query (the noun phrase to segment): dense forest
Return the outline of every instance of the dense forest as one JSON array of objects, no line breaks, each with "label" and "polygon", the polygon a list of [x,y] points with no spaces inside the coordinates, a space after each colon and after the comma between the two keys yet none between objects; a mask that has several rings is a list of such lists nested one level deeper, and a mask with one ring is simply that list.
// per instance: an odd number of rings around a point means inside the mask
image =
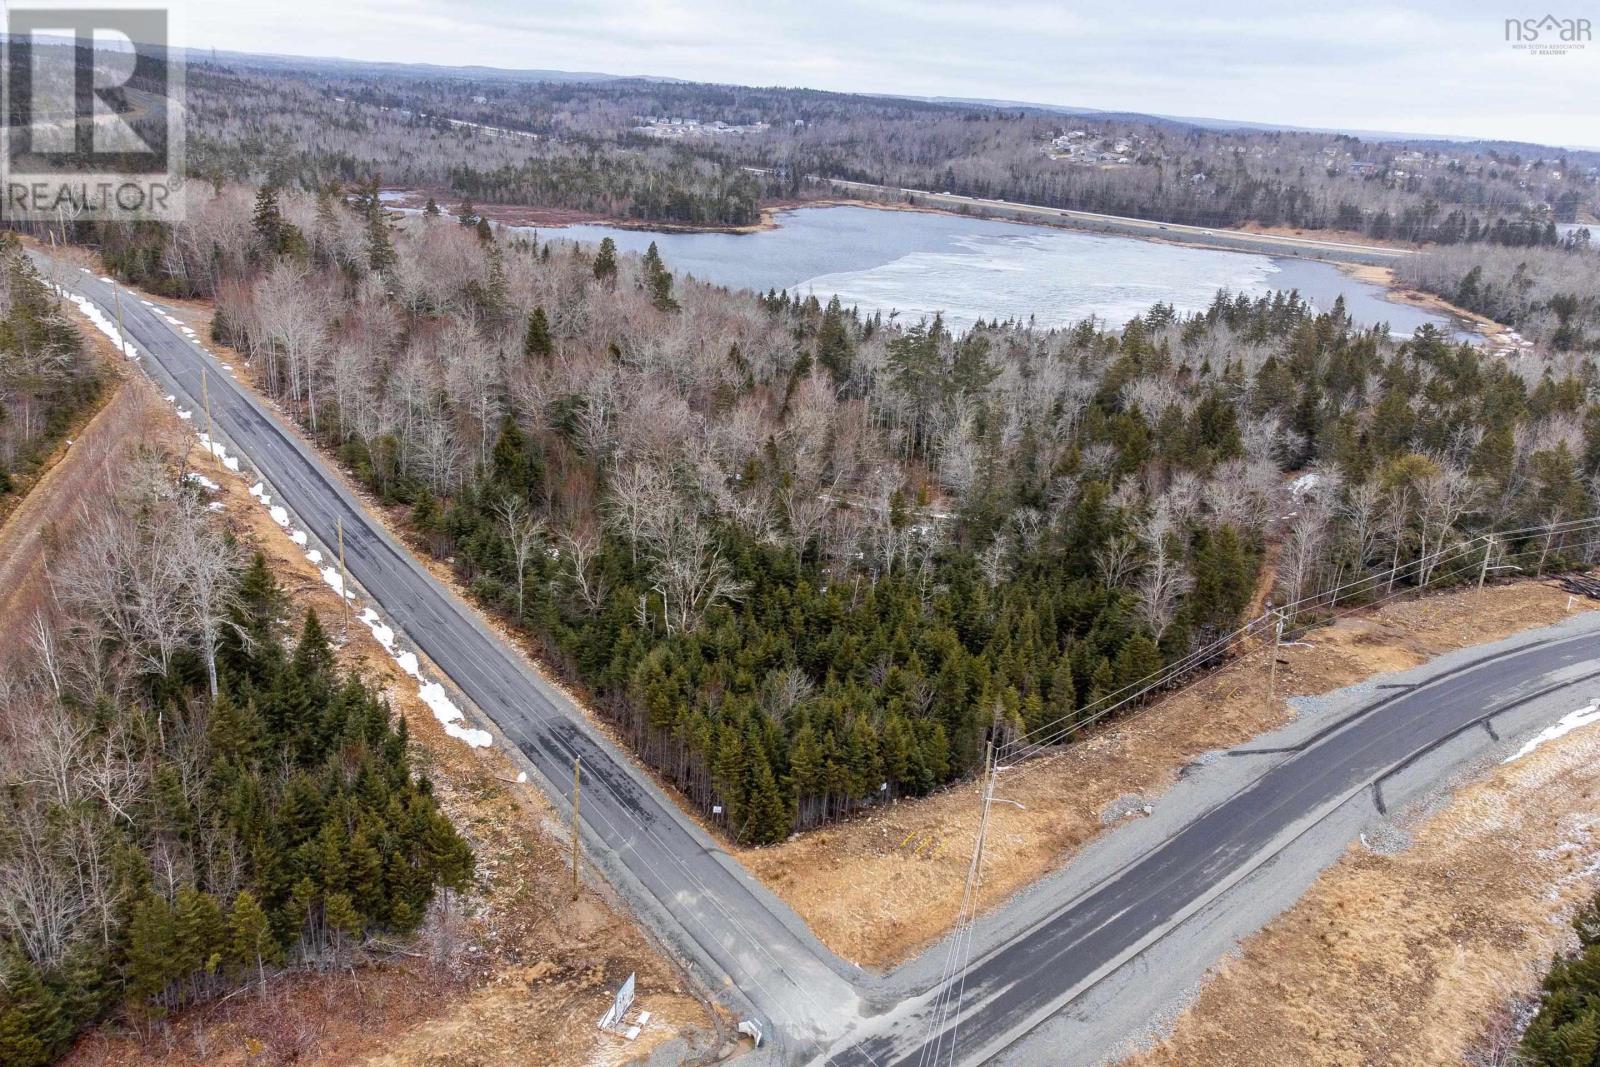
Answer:
[{"label": "dense forest", "polygon": [[1534,342],[1551,350],[1593,352],[1600,348],[1600,249],[1592,246],[1586,230],[1580,230],[1560,247],[1511,249],[1485,248],[1441,248],[1428,250],[1402,261],[1396,273],[1402,281],[1439,295],[1461,307],[1513,327]]},{"label": "dense forest", "polygon": [[1589,1067],[1600,1062],[1600,897],[1590,899],[1572,919],[1579,943],[1576,953],[1556,961],[1544,980],[1542,998],[1537,1012],[1525,1031],[1516,1062],[1524,1067]]},{"label": "dense forest", "polygon": [[0,502],[15,489],[15,478],[32,470],[62,438],[75,415],[82,413],[100,392],[101,378],[70,323],[59,313],[56,300],[37,277],[14,235],[0,236]]},{"label": "dense forest", "polygon": [[53,608],[30,622],[0,670],[0,1064],[21,1067],[53,1061],[85,1024],[110,1015],[143,1030],[174,1009],[258,982],[289,966],[346,966],[372,934],[408,934],[424,920],[437,891],[467,887],[474,859],[411,764],[404,724],[361,679],[341,674],[315,614],[307,614],[292,641],[284,639],[286,602],[259,555],[249,562],[219,528],[191,482],[176,478],[166,457],[144,456],[117,499],[107,501],[52,566]]},{"label": "dense forest", "polygon": [[259,181],[318,190],[338,181],[350,185],[376,172],[392,184],[441,190],[483,202],[564,208],[614,218],[709,226],[746,226],[759,220],[760,181],[736,166],[727,167],[679,146],[660,144],[623,145],[608,137],[551,138],[498,126],[476,126],[424,110],[359,103],[299,82],[261,77],[226,77],[200,68],[191,72],[187,96],[191,111],[188,163],[191,174],[209,181]]},{"label": "dense forest", "polygon": [[[390,219],[370,183],[348,199],[236,187],[200,199],[176,230],[95,233],[112,265],[156,289],[214,296],[216,337],[242,350],[265,387],[384,501],[405,507],[420,546],[454,564],[481,600],[531,632],[554,667],[588,692],[651,765],[741,841],[766,842],[897,795],[920,794],[974,770],[985,745],[1064,718],[1230,630],[1251,606],[1268,546],[1279,545],[1269,596],[1287,603],[1332,583],[1399,572],[1398,582],[1452,580],[1438,554],[1486,529],[1516,529],[1590,515],[1600,467],[1600,422],[1591,366],[1571,353],[1506,362],[1425,329],[1405,342],[1353,326],[1340,307],[1318,315],[1289,293],[1255,300],[1224,294],[1196,317],[1160,305],[1115,331],[986,323],[955,337],[937,320],[904,326],[776,292],[758,297],[675,277],[658,256],[503,238],[471,217]],[[1536,545],[1541,567],[1595,556],[1584,534],[1555,534]]]},{"label": "dense forest", "polygon": [[[1418,242],[1547,245],[1559,240],[1554,224],[1594,212],[1600,155],[1531,146],[1373,141],[1342,134],[1214,128],[1146,116],[1064,114],[1045,109],[631,79],[549,80],[488,71],[478,77],[323,63],[313,71],[238,57],[229,63],[196,63],[190,71],[191,169],[202,177],[315,188],[380,172],[387,182],[489,201],[599,212],[617,217],[706,225],[754,222],[754,201],[826,194],[803,178],[818,176],[1206,225],[1262,224],[1362,232],[1376,238]],[[1053,148],[1063,136],[1079,137],[1070,156]],[[697,124],[653,130],[650,121]]]}]

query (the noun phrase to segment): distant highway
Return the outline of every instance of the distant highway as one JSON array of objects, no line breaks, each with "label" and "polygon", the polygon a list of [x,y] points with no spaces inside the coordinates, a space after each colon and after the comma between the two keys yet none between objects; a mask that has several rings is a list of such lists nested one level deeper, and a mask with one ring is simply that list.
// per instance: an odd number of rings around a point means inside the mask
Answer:
[{"label": "distant highway", "polygon": [[[1288,235],[1258,234],[1224,228],[1212,228],[991,199],[981,199],[957,194],[809,176],[809,182],[880,201],[904,203],[997,218],[1259,254],[1373,265],[1390,266],[1417,253],[1412,249],[1327,240]],[[744,168],[753,173],[767,174],[759,168]]]}]

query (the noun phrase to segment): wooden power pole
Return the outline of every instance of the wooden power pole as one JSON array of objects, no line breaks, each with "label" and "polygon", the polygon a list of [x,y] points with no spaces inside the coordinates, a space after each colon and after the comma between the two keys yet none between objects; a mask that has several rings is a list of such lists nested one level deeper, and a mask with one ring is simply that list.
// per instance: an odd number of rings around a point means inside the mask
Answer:
[{"label": "wooden power pole", "polygon": [[1269,710],[1276,705],[1276,675],[1279,655],[1284,627],[1284,617],[1280,611],[1275,613],[1274,640],[1269,669]]},{"label": "wooden power pole", "polygon": [[215,456],[215,450],[214,446],[215,440],[210,406],[209,402],[208,373],[206,369],[202,368],[202,385],[203,403],[206,421],[206,431],[208,439],[208,450]]},{"label": "wooden power pole", "polygon": [[573,772],[571,861],[572,865],[572,900],[577,900],[580,893],[580,803],[581,775],[581,757],[574,757]]},{"label": "wooden power pole", "polygon": [[342,516],[336,518],[340,575],[340,592],[342,612],[343,640],[347,642],[348,638],[349,604],[347,572],[345,562],[345,553],[342,520]]}]

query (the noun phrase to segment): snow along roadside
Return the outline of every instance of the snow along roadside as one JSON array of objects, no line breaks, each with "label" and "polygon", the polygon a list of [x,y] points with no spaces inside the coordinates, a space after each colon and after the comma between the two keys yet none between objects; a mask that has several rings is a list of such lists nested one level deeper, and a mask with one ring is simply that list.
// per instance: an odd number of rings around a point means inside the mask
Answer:
[{"label": "snow along roadside", "polygon": [[1515,753],[1502,761],[1503,764],[1508,764],[1528,755],[1547,742],[1554,740],[1584,726],[1600,721],[1600,699],[1569,713],[1528,741]]},{"label": "snow along roadside", "polygon": [[[490,747],[494,741],[488,731],[467,726],[465,713],[450,698],[441,682],[429,680],[422,672],[416,652],[403,650],[396,632],[373,607],[362,607],[355,593],[346,588],[339,566],[325,565],[321,551],[309,547],[309,533],[293,526],[287,508],[274,504],[262,481],[256,481],[248,491],[267,510],[274,522],[304,554],[306,559],[318,568],[324,582],[355,609],[361,609],[358,617],[396,663],[419,684],[418,697],[426,704],[447,733],[474,748]],[[66,298],[131,361],[140,362],[139,352],[90,299],[52,285],[58,294]],[[205,432],[196,430],[198,441],[226,469],[242,478],[248,477],[239,460]],[[194,411],[181,409],[174,394],[164,398],[173,405],[179,418],[192,424]],[[207,491],[220,490],[220,485],[196,473],[190,479]],[[178,322],[190,342],[212,356],[192,330]],[[212,510],[220,510],[220,504],[213,502]]]}]

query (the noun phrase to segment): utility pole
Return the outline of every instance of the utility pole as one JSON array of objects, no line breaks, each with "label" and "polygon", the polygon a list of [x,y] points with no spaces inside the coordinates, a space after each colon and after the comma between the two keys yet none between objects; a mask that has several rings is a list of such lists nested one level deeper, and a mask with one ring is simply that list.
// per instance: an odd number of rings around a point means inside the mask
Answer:
[{"label": "utility pole", "polygon": [[206,431],[208,439],[208,449],[215,455],[214,443],[215,439],[209,402],[208,375],[207,371],[203,366],[202,371],[202,385],[203,403],[206,420]]},{"label": "utility pole", "polygon": [[340,573],[340,592],[343,617],[343,640],[348,642],[349,603],[347,570],[346,570],[342,517],[336,518],[337,528],[339,561]]},{"label": "utility pole", "polygon": [[1284,620],[1281,611],[1275,610],[1274,642],[1269,667],[1269,709],[1276,704],[1276,672],[1284,627]]},{"label": "utility pole", "polygon": [[581,758],[575,755],[573,767],[572,824],[571,857],[573,882],[572,887],[572,898],[575,902],[580,894],[580,837],[579,833],[580,817]]},{"label": "utility pole", "polygon": [[1495,536],[1491,534],[1487,536],[1487,541],[1480,571],[1477,588],[1480,595],[1484,587],[1489,563],[1495,547]]}]

